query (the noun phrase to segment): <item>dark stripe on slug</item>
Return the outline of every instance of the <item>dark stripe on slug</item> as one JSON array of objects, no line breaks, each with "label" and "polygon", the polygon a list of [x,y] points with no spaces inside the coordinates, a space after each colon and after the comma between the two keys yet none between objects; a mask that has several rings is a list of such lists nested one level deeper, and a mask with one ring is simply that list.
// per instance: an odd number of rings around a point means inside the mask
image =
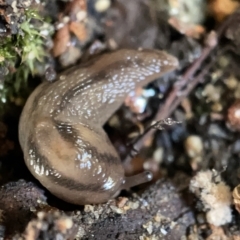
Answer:
[{"label": "dark stripe on slug", "polygon": [[87,185],[77,182],[74,180],[63,175],[62,174],[60,178],[58,178],[53,175],[49,175],[48,178],[49,179],[51,179],[51,181],[60,186],[63,187],[67,188],[69,190],[82,191],[99,192],[99,193],[106,192],[106,191],[109,192],[109,190],[105,190],[102,188],[102,184],[95,183],[91,183],[85,184]]},{"label": "dark stripe on slug", "polygon": [[103,186],[99,184],[91,183],[87,184],[87,185],[79,183],[74,180],[63,175],[62,174],[60,178],[58,178],[53,175],[49,175],[48,178],[50,180],[56,184],[66,188],[69,190],[82,191],[87,191],[96,192],[96,191],[100,192],[104,192],[107,190],[103,190],[101,187]]},{"label": "dark stripe on slug", "polygon": [[78,132],[75,128],[74,129],[70,123],[68,123],[57,121],[53,121],[56,128],[60,136],[66,141],[70,143],[75,144],[75,143],[77,139],[79,134]]},{"label": "dark stripe on slug", "polygon": [[[56,127],[60,136],[66,141],[70,143],[74,146],[75,146],[77,139],[81,139],[84,143],[86,152],[90,152],[91,150],[92,155],[95,158],[99,160],[99,162],[104,162],[110,164],[114,164],[116,165],[120,164],[120,159],[110,154],[106,153],[99,153],[99,149],[95,147],[89,142],[85,140],[84,139],[81,135],[81,131],[79,131],[72,126],[71,124],[57,121],[54,121],[54,124]],[[108,138],[104,138],[106,139],[101,139],[107,144],[105,145],[111,144],[111,143]],[[98,134],[92,130],[93,131],[92,135]],[[77,146],[76,148],[76,153],[77,151]],[[90,129],[87,130],[91,131]]]},{"label": "dark stripe on slug", "polygon": [[[33,164],[33,165],[36,164],[46,166],[48,166],[48,162],[47,158],[46,158],[40,154],[36,145],[32,139],[30,139],[27,145],[28,147],[28,151],[27,151],[30,156],[30,150],[31,152],[31,156],[35,156],[33,157],[28,156],[26,159],[28,159],[28,162],[30,158],[34,163]],[[39,159],[39,162],[37,162],[37,159]],[[29,168],[33,168],[33,166],[29,166],[31,167]],[[32,133],[31,135],[33,135]]]},{"label": "dark stripe on slug", "polygon": [[[51,166],[51,164],[48,159],[44,156],[40,154],[35,143],[31,142],[28,146],[29,146],[29,151],[30,149],[34,152],[35,156],[35,162],[34,164],[44,165],[45,170],[48,170],[49,172],[49,175],[45,175],[45,173],[42,177],[46,178],[50,181],[56,184],[71,190],[84,191],[90,191],[94,192],[96,191],[100,192],[104,192],[107,190],[102,189],[102,184],[94,183],[83,184],[72,179],[66,176],[61,172],[58,172],[56,168],[56,170],[61,176],[62,177],[58,178],[54,175],[50,173],[51,171],[54,172],[54,170]],[[106,154],[105,158],[109,158],[111,156],[107,156],[107,154]],[[39,159],[39,163],[36,162],[37,159]],[[38,179],[41,179],[41,175],[40,177],[39,175]],[[79,174],[81,174],[81,172],[79,169]],[[30,166],[31,169],[34,166]]]}]

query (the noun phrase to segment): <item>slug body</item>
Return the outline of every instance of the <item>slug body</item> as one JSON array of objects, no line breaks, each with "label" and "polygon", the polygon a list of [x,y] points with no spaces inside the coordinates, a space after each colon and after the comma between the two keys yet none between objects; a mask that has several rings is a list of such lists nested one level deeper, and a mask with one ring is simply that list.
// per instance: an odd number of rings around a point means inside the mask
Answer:
[{"label": "slug body", "polygon": [[19,127],[19,140],[24,153],[24,158],[27,166],[33,175],[51,192],[58,197],[68,202],[80,205],[94,203],[102,203],[113,197],[122,189],[148,181],[148,175],[142,174],[127,178],[124,175],[124,171],[119,156],[111,143],[102,127],[109,118],[120,106],[127,95],[137,87],[145,85],[164,74],[176,68],[179,64],[175,58],[162,51],[150,50],[139,51],[135,50],[118,50],[118,51],[102,55],[84,66],[76,67],[59,75],[57,81],[51,83],[45,82],[38,86],[28,99],[21,116]]}]

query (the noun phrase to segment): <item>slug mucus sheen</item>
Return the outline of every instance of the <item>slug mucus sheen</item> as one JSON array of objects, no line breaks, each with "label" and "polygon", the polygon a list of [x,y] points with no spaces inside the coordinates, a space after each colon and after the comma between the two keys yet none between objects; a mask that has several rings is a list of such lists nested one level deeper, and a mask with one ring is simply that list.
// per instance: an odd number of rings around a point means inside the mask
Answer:
[{"label": "slug mucus sheen", "polygon": [[149,181],[152,175],[145,172],[129,177],[125,177],[121,161],[116,151],[102,127],[109,118],[121,105],[127,95],[137,87],[143,86],[166,73],[175,69],[178,65],[176,58],[162,51],[152,50],[119,50],[111,53],[104,54],[81,66],[75,67],[59,75],[54,83],[44,82],[38,86],[28,99],[21,115],[19,126],[19,138],[26,164],[31,172],[51,193],[68,202],[80,205],[102,203],[117,195],[121,190]]}]

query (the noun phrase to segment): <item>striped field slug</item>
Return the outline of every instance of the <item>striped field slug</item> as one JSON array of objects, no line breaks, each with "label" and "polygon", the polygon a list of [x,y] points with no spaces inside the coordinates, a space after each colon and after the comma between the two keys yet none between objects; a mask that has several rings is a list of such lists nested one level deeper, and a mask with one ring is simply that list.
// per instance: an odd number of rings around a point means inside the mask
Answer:
[{"label": "striped field slug", "polygon": [[143,86],[166,73],[175,69],[178,65],[178,61],[172,56],[162,51],[152,50],[119,50],[114,52],[101,55],[81,66],[75,67],[60,74],[55,82],[44,82],[38,86],[28,99],[21,115],[19,127],[19,137],[26,164],[31,172],[51,193],[68,202],[78,204],[102,203],[115,196],[122,190],[151,180],[151,174],[146,172],[130,177],[125,177],[121,161],[116,151],[102,127],[109,118],[121,105],[127,95],[137,87]]}]

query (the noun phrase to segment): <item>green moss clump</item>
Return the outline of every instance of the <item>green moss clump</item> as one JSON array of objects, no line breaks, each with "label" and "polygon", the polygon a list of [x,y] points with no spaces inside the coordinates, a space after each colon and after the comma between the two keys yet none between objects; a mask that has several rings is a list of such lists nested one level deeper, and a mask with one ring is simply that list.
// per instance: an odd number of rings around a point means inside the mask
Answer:
[{"label": "green moss clump", "polygon": [[27,84],[26,84],[30,74],[32,75],[36,74],[36,64],[43,61],[46,54],[44,48],[44,39],[39,30],[37,30],[35,25],[39,24],[43,25],[43,21],[35,10],[29,9],[24,11],[24,18],[23,22],[19,25],[18,34],[8,36],[1,38],[0,43],[0,109],[1,111],[5,104],[10,99],[19,95],[21,90],[26,89]]}]

